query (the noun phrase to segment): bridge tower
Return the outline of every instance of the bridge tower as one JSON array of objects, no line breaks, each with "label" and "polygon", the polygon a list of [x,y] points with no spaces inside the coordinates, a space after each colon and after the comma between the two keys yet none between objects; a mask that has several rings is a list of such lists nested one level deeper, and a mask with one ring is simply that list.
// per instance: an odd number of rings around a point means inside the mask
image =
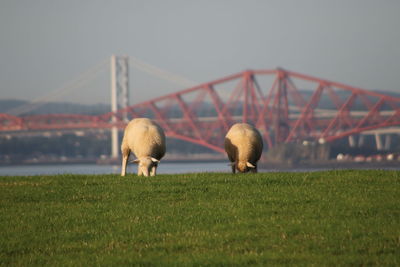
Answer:
[{"label": "bridge tower", "polygon": [[[121,56],[111,55],[111,64],[110,68],[111,72],[111,111],[115,114],[119,109],[123,109],[129,107],[129,58],[126,56]],[[116,125],[111,128],[111,158],[118,159],[119,152],[118,129]],[[123,113],[123,121],[128,121],[127,113]],[[115,123],[118,121],[115,115],[112,118],[112,122]]]}]

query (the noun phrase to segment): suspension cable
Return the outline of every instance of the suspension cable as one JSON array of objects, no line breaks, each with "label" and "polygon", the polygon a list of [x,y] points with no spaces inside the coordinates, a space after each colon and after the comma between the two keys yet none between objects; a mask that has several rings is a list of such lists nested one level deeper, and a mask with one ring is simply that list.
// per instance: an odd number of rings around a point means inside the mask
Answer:
[{"label": "suspension cable", "polygon": [[95,78],[97,74],[101,71],[106,67],[108,67],[108,59],[106,59],[97,64],[93,67],[82,73],[78,77],[59,88],[33,100],[28,103],[22,105],[11,109],[4,113],[6,113],[17,116],[22,114],[27,113],[40,107],[46,104],[52,100],[56,99],[65,94],[71,92],[80,88],[85,84]]}]

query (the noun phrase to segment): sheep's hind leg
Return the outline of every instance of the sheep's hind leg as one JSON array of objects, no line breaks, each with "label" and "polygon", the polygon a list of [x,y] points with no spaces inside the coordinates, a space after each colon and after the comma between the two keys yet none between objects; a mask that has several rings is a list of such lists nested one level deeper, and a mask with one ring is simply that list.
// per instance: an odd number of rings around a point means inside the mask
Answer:
[{"label": "sheep's hind leg", "polygon": [[121,176],[125,176],[126,174],[126,170],[128,159],[130,154],[130,150],[128,149],[122,149],[122,163],[121,172]]}]

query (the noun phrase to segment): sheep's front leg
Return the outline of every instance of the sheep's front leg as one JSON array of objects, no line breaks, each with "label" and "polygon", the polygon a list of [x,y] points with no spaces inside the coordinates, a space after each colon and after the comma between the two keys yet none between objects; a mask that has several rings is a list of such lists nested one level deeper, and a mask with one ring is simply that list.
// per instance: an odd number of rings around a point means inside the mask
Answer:
[{"label": "sheep's front leg", "polygon": [[128,160],[130,153],[130,152],[129,148],[123,148],[121,149],[122,153],[122,163],[121,172],[121,176],[125,176],[126,174],[126,169]]},{"label": "sheep's front leg", "polygon": [[150,171],[150,176],[155,176],[156,174],[156,172],[157,166],[152,166],[151,173]]},{"label": "sheep's front leg", "polygon": [[139,176],[143,175],[142,168],[141,170],[140,164],[138,164],[138,168],[137,175]]},{"label": "sheep's front leg", "polygon": [[250,172],[251,170],[251,173],[257,173],[258,172],[257,165],[255,165],[255,168],[251,168]]},{"label": "sheep's front leg", "polygon": [[232,173],[235,174],[236,172],[236,163],[233,162],[231,166],[232,170]]}]

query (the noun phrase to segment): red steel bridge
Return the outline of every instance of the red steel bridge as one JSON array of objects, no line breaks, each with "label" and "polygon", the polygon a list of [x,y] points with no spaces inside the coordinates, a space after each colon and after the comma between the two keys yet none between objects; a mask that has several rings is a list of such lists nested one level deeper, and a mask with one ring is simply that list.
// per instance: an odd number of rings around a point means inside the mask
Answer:
[{"label": "red steel bridge", "polygon": [[171,94],[159,97],[112,112],[96,116],[65,114],[14,116],[7,114],[0,114],[0,133],[11,133],[27,131],[38,131],[91,129],[124,128],[127,118],[146,117],[155,119],[164,129],[167,136],[198,144],[223,153],[223,139],[230,126],[237,122],[251,123],[259,129],[268,148],[280,143],[310,140],[331,141],[373,130],[396,126],[400,126],[400,98],[386,95],[282,69],[272,70],[248,70]]}]

